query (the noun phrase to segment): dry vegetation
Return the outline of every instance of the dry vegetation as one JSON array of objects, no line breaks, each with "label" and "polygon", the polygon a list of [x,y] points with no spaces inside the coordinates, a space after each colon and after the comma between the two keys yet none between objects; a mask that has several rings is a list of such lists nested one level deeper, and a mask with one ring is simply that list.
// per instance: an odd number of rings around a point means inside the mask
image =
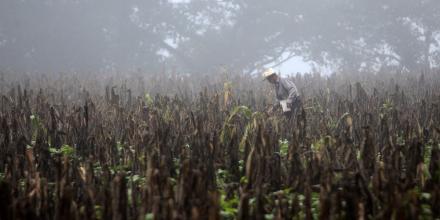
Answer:
[{"label": "dry vegetation", "polygon": [[83,75],[19,76],[5,73],[1,75],[0,136],[0,219],[265,219],[440,219],[440,71],[420,74],[341,74],[325,77],[310,75],[292,77],[304,98],[304,108],[292,121],[287,121],[274,106],[269,87],[260,80],[245,76],[222,74],[212,77],[201,78],[163,74],[159,76],[137,74],[121,77],[101,77],[97,75]]}]

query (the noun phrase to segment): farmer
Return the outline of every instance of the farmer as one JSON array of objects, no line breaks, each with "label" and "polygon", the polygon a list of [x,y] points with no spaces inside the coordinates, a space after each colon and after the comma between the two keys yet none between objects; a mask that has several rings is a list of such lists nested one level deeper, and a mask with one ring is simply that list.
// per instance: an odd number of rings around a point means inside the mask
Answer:
[{"label": "farmer", "polygon": [[298,93],[296,86],[291,80],[278,76],[276,72],[272,69],[267,69],[263,74],[264,79],[267,79],[270,83],[274,85],[277,100],[279,101],[284,113],[284,115],[290,118],[300,109],[301,105],[301,100]]}]

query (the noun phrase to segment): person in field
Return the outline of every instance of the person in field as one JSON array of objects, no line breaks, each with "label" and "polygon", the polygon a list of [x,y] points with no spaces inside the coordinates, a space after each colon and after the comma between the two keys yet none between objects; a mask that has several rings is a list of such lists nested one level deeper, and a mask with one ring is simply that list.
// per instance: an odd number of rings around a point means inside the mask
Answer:
[{"label": "person in field", "polygon": [[297,89],[296,85],[289,79],[280,77],[273,69],[268,69],[263,72],[263,78],[272,84],[274,88],[276,94],[276,98],[279,102],[285,115],[290,118],[298,112],[301,106],[301,100],[299,95]]}]

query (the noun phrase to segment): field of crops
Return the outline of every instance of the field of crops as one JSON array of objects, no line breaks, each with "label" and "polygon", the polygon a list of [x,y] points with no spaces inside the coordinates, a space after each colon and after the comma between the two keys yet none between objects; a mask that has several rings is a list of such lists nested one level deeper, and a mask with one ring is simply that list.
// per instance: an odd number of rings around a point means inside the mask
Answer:
[{"label": "field of crops", "polygon": [[74,74],[32,75],[0,73],[0,219],[247,219],[440,219],[440,71],[421,73],[351,74],[335,74],[325,77],[315,74],[291,76],[303,98],[304,108],[292,119],[285,118],[275,104],[275,97],[269,85],[260,78],[234,74],[222,74],[200,77],[171,74],[154,75],[137,73],[102,77],[98,74]]}]

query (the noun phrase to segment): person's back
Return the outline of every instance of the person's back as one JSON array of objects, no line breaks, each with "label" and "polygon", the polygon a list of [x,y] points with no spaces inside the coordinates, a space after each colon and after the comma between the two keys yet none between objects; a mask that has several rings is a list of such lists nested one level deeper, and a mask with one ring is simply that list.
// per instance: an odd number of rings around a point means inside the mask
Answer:
[{"label": "person's back", "polygon": [[296,96],[298,96],[298,94],[296,86],[292,81],[286,78],[278,77],[278,79],[276,83],[274,83],[275,90],[276,94],[276,97],[278,101],[284,100],[288,100],[291,102],[293,101]]}]

